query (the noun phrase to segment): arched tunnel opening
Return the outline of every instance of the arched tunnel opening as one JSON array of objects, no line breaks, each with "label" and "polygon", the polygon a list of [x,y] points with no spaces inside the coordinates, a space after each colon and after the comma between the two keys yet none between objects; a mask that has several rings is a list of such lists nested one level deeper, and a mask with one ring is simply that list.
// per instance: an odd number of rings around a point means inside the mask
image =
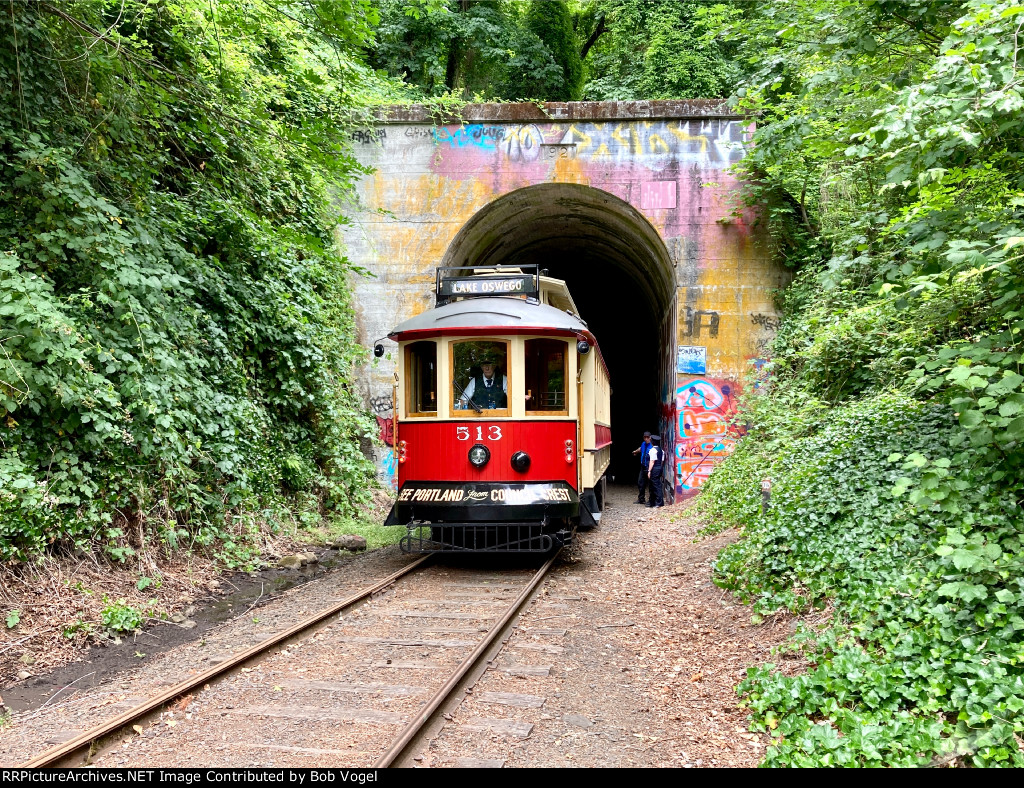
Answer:
[{"label": "arched tunnel opening", "polygon": [[[467,222],[447,250],[442,266],[540,265],[550,276],[565,280],[581,315],[597,338],[611,376],[612,459],[609,472],[617,483],[634,484],[639,470],[639,460],[632,455],[645,430],[671,432],[672,419],[664,416],[674,394],[675,287],[672,263],[658,232],[629,204],[606,192],[577,184],[543,184],[519,189],[492,202]],[[673,435],[663,435],[663,446],[672,453]]]}]

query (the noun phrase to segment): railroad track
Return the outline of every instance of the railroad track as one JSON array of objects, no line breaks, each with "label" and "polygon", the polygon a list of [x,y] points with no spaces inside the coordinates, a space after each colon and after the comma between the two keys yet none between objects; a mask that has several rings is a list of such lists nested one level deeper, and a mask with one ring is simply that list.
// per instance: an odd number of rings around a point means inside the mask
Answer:
[{"label": "railroad track", "polygon": [[[557,557],[555,553],[538,570],[504,569],[487,571],[433,563],[425,557],[286,630],[165,691],[130,710],[20,765],[24,767],[80,766],[87,764],[164,767],[261,765],[373,767],[414,766],[421,757],[427,740],[435,736],[506,643],[520,612],[530,603]],[[488,732],[523,731],[522,722],[483,719],[468,729]],[[517,695],[495,701],[518,706]],[[485,765],[486,759],[468,758],[470,765]]]}]

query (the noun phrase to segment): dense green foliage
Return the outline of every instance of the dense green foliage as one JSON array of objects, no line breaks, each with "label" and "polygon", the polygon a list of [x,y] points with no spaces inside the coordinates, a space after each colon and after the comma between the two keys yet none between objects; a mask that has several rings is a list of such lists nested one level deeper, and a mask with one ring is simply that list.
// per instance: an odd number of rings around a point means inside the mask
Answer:
[{"label": "dense green foliage", "polygon": [[[212,544],[228,562],[245,562],[258,528],[290,514],[313,519],[327,506],[349,511],[372,471],[359,448],[372,429],[348,382],[358,359],[346,280],[352,269],[335,248],[336,194],[361,172],[344,145],[345,122],[364,101],[399,95],[360,61],[404,80],[404,95],[556,100],[713,97],[730,92],[742,71],[738,105],[759,115],[757,138],[743,166],[777,254],[795,270],[765,382],[740,413],[748,436],[705,486],[702,506],[719,521],[745,524],[744,537],[720,555],[715,578],[766,615],[781,609],[818,612],[791,646],[807,669],[756,668],[740,686],[756,724],[776,737],[765,762],[774,765],[912,765],[950,762],[1024,765],[1024,510],[1024,151],[1020,59],[1024,6],[980,0],[842,0],[755,4],[689,2],[494,0],[27,0],[0,13],[0,391],[0,561],[23,560],[46,548],[102,549],[118,560],[153,545]],[[131,630],[137,614],[120,601],[103,608],[105,626]],[[772,478],[771,507],[762,512],[759,482]]]},{"label": "dense green foliage", "polygon": [[376,42],[369,52],[369,62],[430,97],[454,94],[465,98],[490,99],[513,99],[529,96],[544,97],[563,93],[567,90],[563,70],[554,54],[527,22],[528,4],[506,0],[451,0],[447,2],[412,2],[408,0],[381,0]]},{"label": "dense green foliage", "polygon": [[[526,17],[526,27],[545,45],[560,70],[558,77],[545,96],[549,101],[575,101],[580,99],[583,87],[583,74],[580,47],[573,28],[573,20],[567,4],[564,0],[547,1],[549,2],[532,2]],[[522,93],[528,95],[528,88]]]},{"label": "dense green foliage", "polygon": [[[747,167],[777,249],[797,270],[795,283],[783,294],[786,317],[774,344],[770,383],[745,405],[748,436],[705,486],[704,506],[721,520],[746,524],[743,539],[723,552],[717,564],[717,582],[754,602],[756,611],[825,609],[825,624],[806,628],[793,646],[809,663],[805,672],[759,667],[740,685],[757,723],[776,737],[765,762],[772,765],[910,765],[964,761],[978,765],[1023,764],[1024,702],[1024,510],[1024,316],[1020,307],[1024,290],[1024,158],[1020,56],[1024,6],[975,0],[959,2],[824,2],[765,5],[728,31],[743,49],[750,75],[741,91],[741,106],[763,113]],[[772,478],[771,507],[762,514],[759,482]]]},{"label": "dense green foliage", "polygon": [[606,19],[607,33],[596,44],[588,59],[585,98],[589,100],[716,98],[728,96],[734,87],[739,71],[733,60],[734,44],[718,39],[714,34],[730,10],[725,4],[697,0],[606,0],[596,4]]},{"label": "dense green foliage", "polygon": [[451,94],[476,100],[539,100],[550,101],[699,98],[728,96],[738,71],[729,57],[736,46],[714,39],[713,32],[730,13],[727,5],[698,0],[454,0],[379,0],[380,25],[368,61],[430,97]]},{"label": "dense green foliage", "polygon": [[216,544],[227,561],[247,560],[247,544],[259,526],[293,510],[314,517],[321,506],[350,507],[372,472],[358,446],[371,427],[347,381],[358,357],[346,280],[351,266],[337,252],[332,233],[339,221],[330,190],[345,187],[360,171],[346,150],[340,118],[349,116],[372,78],[351,54],[366,43],[371,20],[361,0],[269,4],[254,0],[74,0],[58,3],[11,3],[0,22],[0,305],[0,561],[26,558],[46,546],[89,549],[98,543],[114,558],[125,558],[144,545]]}]

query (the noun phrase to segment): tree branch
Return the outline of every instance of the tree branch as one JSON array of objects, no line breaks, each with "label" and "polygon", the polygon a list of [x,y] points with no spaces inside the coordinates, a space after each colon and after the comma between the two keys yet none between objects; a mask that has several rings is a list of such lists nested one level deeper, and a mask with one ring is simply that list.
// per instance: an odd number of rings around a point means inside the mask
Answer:
[{"label": "tree branch", "polygon": [[594,30],[588,38],[581,50],[580,59],[584,60],[587,56],[590,50],[597,42],[601,35],[607,32],[606,21],[606,17],[602,14]]},{"label": "tree branch", "polygon": [[815,232],[814,228],[809,218],[806,206],[806,197],[808,181],[810,176],[809,172],[805,177],[800,197],[799,204],[800,209],[803,222],[807,230],[813,233]]},{"label": "tree branch", "polygon": [[889,11],[893,16],[898,19],[936,45],[935,47],[929,47],[933,52],[937,52],[938,45],[945,39],[937,33],[926,29],[921,23],[917,23],[893,11]]}]

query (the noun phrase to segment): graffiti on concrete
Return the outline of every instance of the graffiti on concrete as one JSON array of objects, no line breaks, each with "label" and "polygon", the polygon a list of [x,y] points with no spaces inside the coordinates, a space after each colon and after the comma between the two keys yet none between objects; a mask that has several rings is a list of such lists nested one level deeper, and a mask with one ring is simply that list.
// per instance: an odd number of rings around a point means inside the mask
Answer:
[{"label": "graffiti on concrete", "polygon": [[393,404],[392,393],[370,398],[370,405],[375,414],[379,416],[389,416],[393,411]]},{"label": "graffiti on concrete", "polygon": [[697,338],[701,337],[702,327],[708,329],[709,336],[713,338],[718,336],[721,318],[719,312],[706,310],[695,311],[687,306],[684,321],[683,336]]},{"label": "graffiti on concrete", "polygon": [[393,448],[395,443],[393,410],[394,406],[392,394],[388,393],[379,396],[371,397],[369,401],[378,425],[378,434],[384,448],[374,448],[374,457],[377,467],[377,476],[380,482],[385,485],[397,491],[397,463]]},{"label": "graffiti on concrete", "polygon": [[[720,120],[682,121],[661,120],[634,122],[578,123],[570,125],[560,142],[577,145],[577,156],[592,161],[612,161],[624,158],[628,159],[671,157],[686,163],[711,164],[726,164],[743,158],[746,145],[744,123],[737,121]],[[562,131],[565,126],[559,125],[554,128]]]},{"label": "graffiti on concrete", "polygon": [[448,127],[444,126],[435,128],[433,134],[436,141],[457,148],[472,146],[493,149],[506,137],[508,130],[505,126],[495,125],[487,126],[479,124],[471,124],[460,126]]},{"label": "graffiti on concrete", "polygon": [[380,440],[387,446],[394,446],[394,420],[390,417],[384,417],[377,415],[376,418],[378,424]]},{"label": "graffiti on concrete", "polygon": [[535,161],[541,154],[541,149],[545,142],[545,135],[535,123],[525,126],[511,127],[506,137],[502,150],[509,161]]},{"label": "graffiti on concrete", "polygon": [[771,347],[777,332],[781,325],[781,317],[773,314],[751,313],[750,317],[753,325],[757,326],[758,335],[752,337],[755,350],[755,356],[754,363],[758,373],[755,388],[759,388],[764,379],[761,373],[762,368],[771,355]]},{"label": "graffiti on concrete", "polygon": [[376,452],[377,473],[377,477],[381,484],[390,487],[393,491],[397,491],[397,461],[393,449],[387,448]]},{"label": "graffiti on concrete", "polygon": [[370,398],[370,405],[375,415],[378,424],[380,440],[387,446],[394,446],[394,436],[393,403],[392,394],[387,394]]},{"label": "graffiti on concrete", "polygon": [[751,314],[752,323],[765,330],[774,332],[777,331],[781,324],[781,318],[775,315],[769,315],[761,313],[753,314]]},{"label": "graffiti on concrete", "polygon": [[754,381],[753,388],[756,390],[767,386],[770,378],[770,358],[755,358],[750,361],[754,368]]},{"label": "graffiti on concrete", "polygon": [[696,377],[681,379],[676,390],[677,431],[676,454],[676,493],[685,497],[695,494],[707,479],[715,464],[732,452],[736,444],[736,436],[729,431],[728,419],[736,410],[734,386],[727,381]]},{"label": "graffiti on concrete", "polygon": [[351,132],[351,137],[353,141],[363,144],[368,144],[381,142],[386,139],[386,128],[376,128],[374,129],[367,129],[355,130]]},{"label": "graffiti on concrete", "polygon": [[487,125],[477,124],[442,126],[428,130],[421,127],[409,127],[404,134],[414,139],[432,134],[435,142],[454,148],[478,147],[493,150],[512,162],[528,162],[569,158],[602,164],[644,161],[660,170],[668,160],[705,166],[727,166],[743,157],[746,147],[747,125],[741,121],[718,119],[676,120],[557,123],[509,125]]}]

